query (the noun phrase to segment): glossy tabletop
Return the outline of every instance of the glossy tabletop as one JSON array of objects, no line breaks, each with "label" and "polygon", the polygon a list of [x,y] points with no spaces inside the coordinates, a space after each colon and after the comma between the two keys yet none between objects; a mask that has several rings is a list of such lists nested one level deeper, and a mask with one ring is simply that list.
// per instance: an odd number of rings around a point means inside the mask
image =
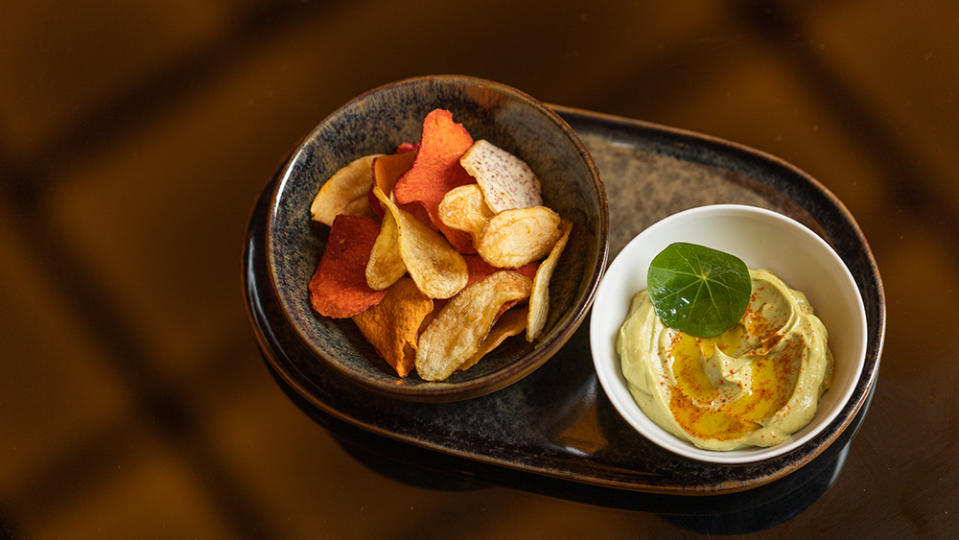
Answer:
[{"label": "glossy tabletop", "polygon": [[[741,533],[761,537],[955,537],[959,495],[959,332],[959,257],[955,245],[959,229],[959,96],[959,9],[953,2],[596,2],[489,2],[466,6],[429,0],[419,3],[183,0],[116,3],[88,0],[67,3],[43,1],[5,6],[0,21],[0,299],[5,357],[0,387],[0,536],[47,538],[336,538],[685,537]],[[749,490],[720,495],[680,496],[619,490],[483,463],[382,437],[306,402],[267,366],[245,307],[242,258],[256,200],[293,147],[326,115],[357,94],[389,81],[432,73],[460,73],[501,81],[551,104],[708,134],[777,156],[808,173],[839,199],[863,230],[885,286],[886,332],[876,381],[862,408],[830,447],[791,473]],[[596,441],[587,422],[568,432],[568,441]],[[700,186],[692,196],[708,199],[713,192]]]}]

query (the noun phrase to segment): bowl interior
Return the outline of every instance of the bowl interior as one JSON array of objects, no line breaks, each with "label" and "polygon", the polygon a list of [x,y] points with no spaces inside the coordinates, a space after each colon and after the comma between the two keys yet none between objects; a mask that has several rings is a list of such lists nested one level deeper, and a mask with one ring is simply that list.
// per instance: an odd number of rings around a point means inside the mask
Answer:
[{"label": "bowl interior", "polygon": [[[584,318],[606,259],[608,217],[604,190],[589,154],[576,135],[553,111],[521,92],[497,83],[457,75],[404,80],[367,92],[331,114],[311,132],[286,165],[271,202],[267,236],[267,260],[276,294],[289,321],[313,352],[359,383],[388,394],[416,399],[457,399],[491,391],[529,372],[561,346]],[[353,159],[372,153],[392,153],[399,143],[419,141],[423,118],[436,107],[450,110],[455,121],[463,124],[475,140],[486,139],[525,160],[541,179],[544,203],[574,223],[573,232],[550,284],[550,314],[542,337],[532,346],[520,337],[510,339],[473,368],[455,374],[445,382],[425,382],[414,375],[401,380],[375,352],[350,320],[333,320],[316,315],[310,307],[307,286],[327,240],[328,228],[310,221],[309,206],[324,180]]]},{"label": "bowl interior", "polygon": [[[739,205],[715,205],[692,209],[669,217],[651,226],[632,240],[610,265],[598,290],[591,321],[591,344],[594,361],[602,386],[618,411],[631,425],[655,443],[679,454],[699,460],[723,463],[753,462],[783,454],[803,444],[834,420],[854,390],[864,364],[867,344],[865,310],[856,284],[849,271],[832,249],[814,233],[794,220],[764,209]],[[829,345],[835,357],[835,371],[831,387],[823,396],[817,413],[811,422],[786,442],[772,447],[720,452],[700,449],[673,436],[648,419],[632,399],[620,368],[620,361],[615,349],[615,337],[626,316],[633,294],[646,288],[646,273],[650,261],[669,244],[678,241],[696,243],[731,253],[739,257],[751,268],[763,268],[773,271],[791,288],[804,292],[829,333]]]}]

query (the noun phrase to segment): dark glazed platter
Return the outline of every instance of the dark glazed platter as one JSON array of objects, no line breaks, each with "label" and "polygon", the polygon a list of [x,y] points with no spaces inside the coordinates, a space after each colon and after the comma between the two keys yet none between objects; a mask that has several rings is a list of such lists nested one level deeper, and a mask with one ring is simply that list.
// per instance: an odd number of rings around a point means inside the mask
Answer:
[{"label": "dark glazed platter", "polygon": [[776,158],[722,140],[640,122],[556,107],[590,150],[607,190],[610,215],[610,260],[637,233],[662,218],[687,208],[714,203],[741,203],[771,209],[797,219],[825,238],[837,251],[857,281],[865,303],[868,328],[867,362],[851,399],[836,421],[817,437],[792,453],[756,464],[733,466],[696,462],[671,454],[643,438],[618,416],[598,385],[589,351],[588,323],[583,324],[560,351],[537,371],[509,387],[483,397],[452,403],[416,403],[387,398],[353,384],[315,358],[284,318],[269,283],[263,249],[267,203],[275,181],[266,186],[251,220],[244,262],[245,291],[254,328],[267,364],[285,388],[325,414],[377,436],[478,463],[477,470],[508,469],[582,485],[652,493],[685,494],[719,494],[758,487],[796,471],[828,448],[862,412],[877,378],[885,324],[885,307],[881,279],[864,237],[843,205],[811,177]]}]

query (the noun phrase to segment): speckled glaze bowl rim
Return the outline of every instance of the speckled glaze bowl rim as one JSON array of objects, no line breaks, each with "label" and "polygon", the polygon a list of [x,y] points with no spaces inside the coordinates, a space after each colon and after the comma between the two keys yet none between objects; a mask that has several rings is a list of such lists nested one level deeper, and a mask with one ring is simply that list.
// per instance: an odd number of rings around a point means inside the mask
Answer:
[{"label": "speckled glaze bowl rim", "polygon": [[[520,380],[540,367],[562,347],[585,320],[593,301],[608,260],[609,213],[605,189],[596,166],[587,148],[572,128],[554,111],[542,102],[524,92],[502,83],[466,75],[442,74],[406,78],[375,87],[353,98],[329,114],[298,142],[290,156],[281,166],[277,182],[270,197],[266,222],[266,245],[265,254],[271,289],[280,306],[286,321],[315,356],[353,382],[378,393],[410,401],[435,402],[447,402],[474,398],[494,392]],[[316,139],[325,124],[366,100],[377,94],[405,86],[438,82],[483,87],[528,104],[540,113],[561,131],[574,147],[589,173],[600,207],[598,239],[599,248],[594,269],[583,269],[589,280],[585,293],[574,307],[575,311],[565,327],[559,330],[550,340],[539,343],[531,352],[496,371],[466,381],[425,383],[414,386],[397,385],[387,378],[380,380],[363,377],[323,351],[313,346],[305,331],[290,314],[290,307],[279,289],[276,267],[276,249],[273,230],[277,211],[280,205],[279,197],[287,182],[291,181],[293,164],[297,156],[311,140]]]},{"label": "speckled glaze bowl rim", "polygon": [[597,291],[597,301],[602,303],[613,280],[628,268],[630,255],[645,240],[661,230],[690,218],[697,218],[711,214],[732,213],[753,216],[780,222],[809,239],[841,270],[843,283],[854,293],[858,317],[854,325],[859,331],[855,371],[839,399],[813,429],[777,445],[728,451],[719,451],[703,449],[679,438],[656,424],[636,405],[627,388],[625,392],[630,403],[620,403],[626,385],[621,379],[620,359],[615,350],[601,345],[599,341],[609,330],[602,321],[595,317],[590,322],[590,350],[600,385],[619,414],[634,429],[653,443],[669,451],[690,459],[718,464],[735,465],[756,463],[787,454],[812,440],[827,427],[835,422],[854,394],[865,367],[868,350],[868,328],[863,297],[850,270],[831,246],[812,230],[792,218],[775,211],[743,204],[713,204],[688,209],[668,216],[647,227],[627,243],[611,263]]}]

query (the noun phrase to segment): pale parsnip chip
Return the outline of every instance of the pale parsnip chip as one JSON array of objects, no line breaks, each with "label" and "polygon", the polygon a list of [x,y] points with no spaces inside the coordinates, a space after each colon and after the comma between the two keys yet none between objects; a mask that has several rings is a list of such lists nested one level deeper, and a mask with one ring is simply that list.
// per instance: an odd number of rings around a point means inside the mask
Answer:
[{"label": "pale parsnip chip", "polygon": [[463,290],[444,306],[419,338],[415,364],[417,372],[423,380],[432,381],[443,380],[471,359],[488,333],[503,303],[528,297],[532,284],[530,279],[514,271],[499,271]]},{"label": "pale parsnip chip", "polygon": [[385,212],[381,225],[380,231],[373,246],[366,268],[365,274],[368,286],[375,290],[382,290],[388,288],[408,271],[400,255],[399,246],[399,233],[395,218],[390,212]]},{"label": "pale parsnip chip", "polygon": [[506,210],[495,215],[487,223],[476,244],[477,253],[488,263],[499,268],[516,268],[543,257],[548,253],[560,235],[559,225],[561,220],[558,214],[543,205],[529,208]]},{"label": "pale parsnip chip", "polygon": [[437,299],[450,298],[464,287],[468,279],[468,270],[465,260],[440,234],[421,222],[412,215],[398,207],[393,201],[386,197],[382,190],[375,186],[373,190],[374,195],[393,217],[396,222],[398,233],[399,254],[413,280],[422,292],[431,298]]},{"label": "pale parsnip chip", "polygon": [[524,208],[542,205],[539,181],[528,165],[519,158],[485,140],[478,140],[460,158],[460,165],[477,181],[483,192],[487,205],[495,214],[509,209]]},{"label": "pale parsnip chip", "polygon": [[438,211],[440,220],[449,227],[471,233],[475,245],[484,227],[493,214],[485,202],[483,194],[478,184],[469,184],[449,190],[439,204]]},{"label": "pale parsnip chip", "polygon": [[573,223],[567,220],[562,220],[559,227],[562,235],[554,244],[547,258],[540,263],[534,278],[529,304],[528,317],[526,327],[526,341],[531,342],[539,335],[545,325],[549,308],[549,293],[548,288],[553,272],[569,238]]},{"label": "pale parsnip chip", "polygon": [[373,215],[369,205],[368,192],[372,184],[372,166],[373,160],[382,154],[374,154],[358,158],[336,172],[323,184],[312,202],[310,211],[313,220],[332,226],[334,219],[338,214],[369,216]]},{"label": "pale parsnip chip", "polygon": [[526,327],[528,315],[526,307],[507,310],[496,322],[490,331],[480,344],[478,349],[471,358],[458,368],[458,371],[466,370],[474,365],[484,356],[496,348],[507,338],[517,335],[523,331]]}]

